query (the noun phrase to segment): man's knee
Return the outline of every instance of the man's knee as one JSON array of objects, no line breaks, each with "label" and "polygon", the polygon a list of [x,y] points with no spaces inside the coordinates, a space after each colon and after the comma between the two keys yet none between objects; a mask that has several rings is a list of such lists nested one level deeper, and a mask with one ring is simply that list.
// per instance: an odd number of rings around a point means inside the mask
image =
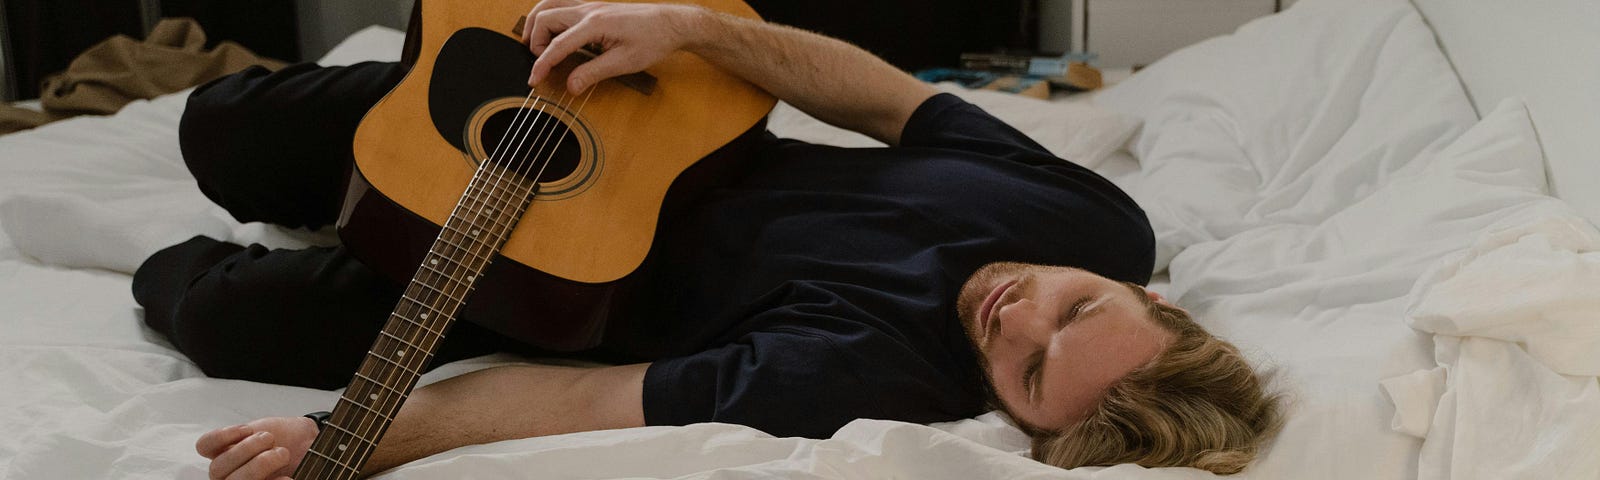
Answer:
[{"label": "man's knee", "polygon": [[310,63],[290,65],[273,72],[256,66],[211,82],[192,91],[179,127],[180,146],[185,161],[203,193],[241,222],[262,221],[292,227],[317,228],[335,221],[344,195],[345,177],[350,165],[352,137],[363,114],[404,75],[405,69],[394,64],[369,62],[343,67],[323,67]]},{"label": "man's knee", "polygon": [[296,313],[273,308],[281,300],[227,288],[220,279],[226,266],[220,266],[196,278],[170,313],[168,338],[208,376],[325,389],[337,388],[347,384],[355,368],[351,361],[359,359],[314,346],[318,333],[295,327],[307,322],[288,317]]},{"label": "man's knee", "polygon": [[339,312],[326,312],[317,300],[313,285],[293,288],[302,272],[290,254],[315,261],[323,250],[271,251],[256,244],[248,248],[203,237],[199,237],[157,253],[141,266],[134,279],[134,298],[145,308],[144,322],[166,338],[209,376],[331,389],[346,384],[360,358],[362,343],[371,339],[343,339],[353,334],[322,331],[326,318]]},{"label": "man's knee", "polygon": [[261,108],[259,95],[250,94],[258,80],[272,72],[260,66],[252,66],[239,72],[218,78],[195,89],[189,96],[179,123],[179,144],[182,157],[202,192],[213,202],[233,210],[235,202],[224,196],[230,185],[240,182],[236,177],[245,172],[239,167],[252,162],[251,156],[268,154],[255,147],[253,135],[261,135],[262,129],[252,127],[251,123],[262,118],[254,112]]}]

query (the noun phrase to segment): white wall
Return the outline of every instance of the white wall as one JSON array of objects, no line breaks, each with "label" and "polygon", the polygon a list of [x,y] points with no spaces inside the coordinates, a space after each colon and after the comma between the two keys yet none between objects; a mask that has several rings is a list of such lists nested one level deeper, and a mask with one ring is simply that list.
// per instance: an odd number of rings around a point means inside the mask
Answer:
[{"label": "white wall", "polygon": [[376,24],[403,30],[408,22],[413,0],[296,0],[296,8],[298,13],[302,59],[309,61],[319,58],[345,37],[365,27]]}]

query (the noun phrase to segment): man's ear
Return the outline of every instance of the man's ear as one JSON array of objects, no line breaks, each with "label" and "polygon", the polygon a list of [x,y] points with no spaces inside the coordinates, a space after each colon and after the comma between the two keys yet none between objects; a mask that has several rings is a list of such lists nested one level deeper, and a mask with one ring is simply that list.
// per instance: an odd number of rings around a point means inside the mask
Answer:
[{"label": "man's ear", "polygon": [[1146,287],[1144,287],[1145,294],[1153,302],[1172,307],[1177,308],[1176,306],[1167,300],[1164,296],[1157,292]]}]

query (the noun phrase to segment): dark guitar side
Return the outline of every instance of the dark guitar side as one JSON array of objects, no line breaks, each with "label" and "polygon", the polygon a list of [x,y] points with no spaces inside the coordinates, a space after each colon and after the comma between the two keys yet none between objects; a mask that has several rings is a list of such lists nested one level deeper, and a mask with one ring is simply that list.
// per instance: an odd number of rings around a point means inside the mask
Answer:
[{"label": "dark guitar side", "polygon": [[[585,283],[554,276],[516,262],[497,254],[464,306],[461,318],[536,347],[561,353],[591,348],[600,342],[614,300],[640,276],[637,271],[617,281],[606,283]],[[339,227],[340,238],[362,262],[374,268],[397,285],[404,285],[416,272],[442,227],[403,207],[379,191],[372,188],[358,168],[352,171]],[[690,206],[699,193],[736,178],[748,150],[765,134],[765,125],[762,121],[728,144],[687,169],[672,183],[662,207],[661,222],[665,225]]]}]

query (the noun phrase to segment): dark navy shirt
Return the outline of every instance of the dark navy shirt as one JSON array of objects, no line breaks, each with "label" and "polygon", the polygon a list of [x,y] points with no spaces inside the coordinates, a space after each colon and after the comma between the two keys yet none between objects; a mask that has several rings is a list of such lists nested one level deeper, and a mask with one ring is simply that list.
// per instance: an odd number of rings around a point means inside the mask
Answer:
[{"label": "dark navy shirt", "polygon": [[1087,169],[1058,158],[1020,132],[951,94],[931,97],[914,112],[895,148],[841,148],[780,139],[765,143],[747,160],[754,164],[736,183],[706,192],[696,207],[660,238],[643,274],[646,287],[631,301],[623,336],[606,340],[610,347],[654,360],[644,378],[643,409],[648,425],[678,425],[711,421],[749,425],[774,435],[826,438],[854,418],[872,418],[924,423],[970,417],[985,412],[985,387],[975,354],[956,317],[955,298],[966,277],[988,262],[1009,261],[1081,267],[1120,280],[1146,283],[1153,264],[1153,236],[1143,212],[1119,188]]}]

